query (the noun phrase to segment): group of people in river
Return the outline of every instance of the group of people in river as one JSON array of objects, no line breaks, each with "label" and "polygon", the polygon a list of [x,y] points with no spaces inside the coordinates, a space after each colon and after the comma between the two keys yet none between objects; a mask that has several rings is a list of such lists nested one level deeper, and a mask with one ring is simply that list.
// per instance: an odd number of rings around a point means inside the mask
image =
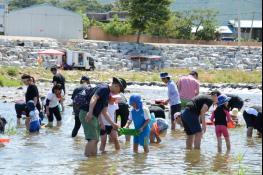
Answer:
[{"label": "group of people in river", "polygon": [[[158,111],[152,111],[145,105],[141,94],[132,94],[128,101],[124,96],[127,86],[127,82],[121,78],[113,77],[111,84],[100,84],[94,87],[91,85],[89,77],[83,76],[80,81],[80,86],[74,90],[72,96],[73,110],[75,117],[75,125],[72,132],[72,138],[76,137],[82,125],[86,141],[85,154],[88,157],[97,155],[99,139],[101,140],[100,151],[105,154],[106,146],[108,140],[115,145],[115,149],[120,151],[121,147],[119,142],[120,128],[124,128],[129,129],[132,123],[137,134],[134,134],[133,145],[133,149],[135,153],[139,153],[139,146],[143,147],[145,153],[149,152],[149,145],[152,143],[158,144],[162,141],[161,136],[164,136],[169,127],[167,120],[158,116]],[[171,130],[176,132],[177,125],[181,125],[184,129],[187,137],[186,144],[186,149],[200,149],[202,140],[209,124],[215,125],[215,133],[218,143],[218,151],[222,152],[222,136],[224,136],[228,150],[231,150],[231,141],[228,127],[239,125],[238,116],[244,105],[244,101],[239,96],[221,94],[217,89],[206,95],[200,95],[200,85],[198,72],[192,71],[189,75],[180,77],[176,84],[168,73],[161,73],[160,78],[168,89],[168,98],[161,101],[160,106],[170,105]],[[15,108],[17,115],[17,125],[20,126],[22,115],[26,115],[26,128],[31,133],[39,132],[42,127],[53,127],[54,117],[57,122],[57,126],[61,126],[62,122],[62,113],[65,107],[63,103],[66,93],[65,78],[61,75],[56,67],[52,67],[50,71],[54,74],[53,81],[53,88],[50,90],[41,104],[39,92],[34,78],[29,75],[24,75],[20,78],[27,87],[27,91],[25,95],[25,102],[20,101],[15,104]],[[260,136],[262,135],[262,106],[254,106],[245,109],[243,115],[247,125],[247,136],[252,138],[253,129],[257,130]],[[0,117],[0,132],[4,132],[4,127],[7,121]],[[47,125],[42,122],[46,115],[48,121]],[[209,112],[211,113],[210,123],[206,117]],[[130,142],[130,137],[127,133],[126,140]],[[121,119],[121,127],[118,123],[119,118]],[[164,110],[164,108],[159,109]]]}]

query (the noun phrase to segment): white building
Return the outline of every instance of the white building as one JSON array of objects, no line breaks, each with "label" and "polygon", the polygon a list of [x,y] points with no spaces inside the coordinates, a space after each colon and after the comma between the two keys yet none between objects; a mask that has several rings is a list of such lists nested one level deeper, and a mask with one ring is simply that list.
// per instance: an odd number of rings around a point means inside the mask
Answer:
[{"label": "white building", "polygon": [[6,6],[4,2],[5,1],[0,1],[0,33],[4,33],[5,19]]},{"label": "white building", "polygon": [[73,12],[63,9],[55,7],[49,4],[41,4],[43,5],[38,5],[19,10],[12,11],[7,15],[6,24],[6,28],[5,35],[12,36],[25,36],[42,37],[46,37],[60,39],[83,39],[83,25],[82,16]]}]

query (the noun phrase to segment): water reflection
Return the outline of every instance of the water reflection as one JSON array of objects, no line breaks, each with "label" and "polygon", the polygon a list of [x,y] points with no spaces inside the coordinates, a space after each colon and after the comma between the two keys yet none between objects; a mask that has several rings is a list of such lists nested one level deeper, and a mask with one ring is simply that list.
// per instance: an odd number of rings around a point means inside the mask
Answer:
[{"label": "water reflection", "polygon": [[218,153],[213,159],[212,170],[213,172],[224,173],[230,173],[231,169],[229,166],[230,165],[231,157],[229,152],[228,152],[224,154]]}]

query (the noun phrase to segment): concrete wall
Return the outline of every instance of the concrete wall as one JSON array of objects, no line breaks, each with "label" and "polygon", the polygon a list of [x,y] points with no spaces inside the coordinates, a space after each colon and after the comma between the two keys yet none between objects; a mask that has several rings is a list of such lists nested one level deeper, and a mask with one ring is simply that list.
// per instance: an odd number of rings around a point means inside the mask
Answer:
[{"label": "concrete wall", "polygon": [[[183,44],[187,44],[206,45],[222,45],[233,46],[237,46],[238,44],[237,42],[233,42],[213,41],[206,41],[186,40],[182,40],[165,38],[155,37],[146,36],[142,36],[141,38],[141,42],[146,43],[164,43]],[[106,33],[99,27],[92,27],[89,29],[88,38],[88,39],[93,40],[111,41],[126,42],[135,42],[137,41],[137,37],[136,35],[132,35],[120,36],[118,37],[110,35]],[[262,43],[252,42],[243,42],[242,45],[245,46],[262,46]]]},{"label": "concrete wall", "polygon": [[44,5],[35,6],[20,10],[14,11],[8,14],[7,19],[7,26],[6,35],[13,36],[24,36],[45,37],[49,37],[59,39],[83,39],[83,26],[82,17],[79,15],[69,11],[44,4]]}]

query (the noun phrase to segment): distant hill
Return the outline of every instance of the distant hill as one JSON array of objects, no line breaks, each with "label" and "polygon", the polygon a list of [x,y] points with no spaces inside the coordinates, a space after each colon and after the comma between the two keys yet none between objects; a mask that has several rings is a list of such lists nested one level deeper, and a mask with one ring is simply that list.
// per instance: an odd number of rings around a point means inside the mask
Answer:
[{"label": "distant hill", "polygon": [[[176,0],[176,2],[172,4],[172,9],[176,11],[190,10],[192,9],[207,8],[214,9],[219,11],[218,19],[219,23],[219,25],[223,25],[227,23],[227,21],[237,18],[238,8],[238,2],[240,5],[241,19],[244,20],[252,20],[253,14],[254,11],[255,13],[255,19],[260,20],[262,20],[262,0]],[[115,1],[117,0],[98,0],[102,3],[110,3]]]}]

